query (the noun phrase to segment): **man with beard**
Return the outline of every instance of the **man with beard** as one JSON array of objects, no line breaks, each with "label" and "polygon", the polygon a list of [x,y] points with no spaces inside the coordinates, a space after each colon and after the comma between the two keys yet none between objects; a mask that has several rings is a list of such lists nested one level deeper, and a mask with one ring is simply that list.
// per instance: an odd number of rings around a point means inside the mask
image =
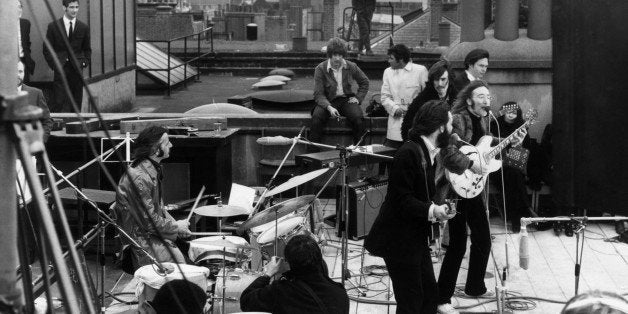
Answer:
[{"label": "man with beard", "polygon": [[[454,217],[455,213],[449,211],[449,206],[436,204],[433,197],[436,193],[435,176],[440,160],[437,156],[442,148],[447,148],[452,128],[452,117],[447,102],[433,99],[420,108],[414,120],[412,128],[409,132],[408,140],[399,148],[394,158],[389,177],[389,189],[379,213],[364,244],[372,255],[383,257],[392,282],[397,303],[397,313],[435,313],[437,305],[437,288],[428,243],[428,236],[431,220],[446,220]],[[462,163],[455,163],[453,167]]]},{"label": "man with beard", "polygon": [[445,60],[441,60],[430,67],[428,74],[428,82],[424,90],[415,98],[409,106],[401,124],[401,136],[403,141],[407,140],[407,134],[413,122],[413,120],[420,107],[428,101],[433,100],[441,100],[447,102],[451,108],[452,105],[456,98],[457,91],[452,83],[452,74],[449,63]]},{"label": "man with beard", "polygon": [[487,50],[481,49],[474,49],[467,54],[464,61],[465,71],[456,76],[454,83],[456,89],[460,91],[470,82],[477,80],[482,80],[488,68],[489,60],[489,54]]},{"label": "man with beard", "polygon": [[[494,295],[492,291],[487,290],[484,279],[491,248],[491,240],[490,229],[487,212],[483,201],[484,197],[483,193],[473,198],[459,200],[457,206],[458,215],[449,221],[449,246],[443,261],[438,282],[439,299],[438,304],[438,313],[458,313],[451,304],[460,266],[466,251],[467,243],[467,224],[471,231],[471,249],[467,277],[464,292],[471,297],[490,296]],[[453,108],[453,131],[452,138],[460,143],[469,143],[475,146],[483,135],[490,135],[489,124],[489,115],[491,96],[487,84],[480,79],[469,83],[458,95]],[[456,161],[459,167],[446,167],[449,171],[460,174],[469,167],[476,173],[487,174],[487,164],[478,165],[461,153]],[[527,132],[524,130],[517,134],[513,145],[519,144]]]},{"label": "man with beard", "polygon": [[403,144],[401,130],[401,125],[407,110],[410,103],[424,88],[428,73],[424,66],[413,63],[410,59],[410,51],[404,44],[399,44],[392,47],[388,50],[388,60],[390,67],[385,70],[383,75],[381,91],[381,101],[383,106],[389,115],[388,119],[386,139],[383,145],[394,148],[398,148]]}]

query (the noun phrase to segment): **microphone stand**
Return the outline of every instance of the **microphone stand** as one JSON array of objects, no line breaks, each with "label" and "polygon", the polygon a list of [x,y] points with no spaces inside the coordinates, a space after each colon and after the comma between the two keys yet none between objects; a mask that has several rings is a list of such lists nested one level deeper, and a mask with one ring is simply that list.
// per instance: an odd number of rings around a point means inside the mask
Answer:
[{"label": "microphone stand", "polygon": [[[78,196],[79,196],[84,200],[91,206],[92,206],[97,213],[99,218],[103,220],[102,224],[108,224],[114,227],[118,232],[121,235],[129,241],[131,246],[140,250],[146,257],[150,259],[152,263],[158,268],[161,273],[166,274],[168,273],[168,270],[154,257],[146,250],[142,246],[138,244],[136,240],[129,235],[108,215],[100,209],[94,201],[90,199],[77,187],[60,171],[51,165],[51,167],[62,180],[66,182],[71,188],[75,190]],[[100,231],[104,233],[104,230]]]},{"label": "microphone stand", "polygon": [[[576,222],[578,226],[574,232],[576,235],[576,257],[574,270],[575,282],[575,295],[578,295],[580,274],[582,263],[582,258],[584,247],[584,232],[589,221],[596,221],[600,222],[605,221],[617,221],[628,220],[628,217],[624,216],[606,217],[587,217],[585,208],[583,215],[578,217],[570,216],[572,217],[535,217],[537,218],[522,217],[521,220],[522,232],[526,226],[531,223],[551,221]],[[580,234],[582,234],[582,243],[580,243]],[[527,231],[525,235],[527,237]]]},{"label": "microphone stand", "polygon": [[[348,262],[348,240],[349,218],[349,211],[347,190],[348,188],[346,180],[348,162],[347,164],[348,153],[356,153],[386,159],[393,159],[393,157],[377,154],[365,152],[355,149],[351,149],[347,147],[339,145],[334,146],[311,142],[308,140],[297,138],[297,142],[322,148],[334,149],[339,151],[340,163],[339,167],[341,174],[341,179],[340,212],[343,217],[337,217],[337,223],[340,223],[340,218],[342,218],[344,223],[344,229],[341,235],[342,246],[341,244],[342,265],[341,282],[344,288],[346,280],[359,291],[360,294],[364,296],[366,294],[360,290],[358,285],[355,284],[350,280],[351,276],[347,266]],[[357,145],[363,140],[365,133],[360,140]]]},{"label": "microphone stand", "polygon": [[257,213],[266,196],[266,195],[269,190],[274,184],[275,180],[286,161],[288,157],[291,153],[298,142],[298,140],[305,129],[305,126],[303,126],[296,137],[294,138],[290,148],[289,149],[280,164],[277,168],[274,174],[266,185],[263,192],[260,197],[253,210],[249,215],[249,219],[253,215]]}]

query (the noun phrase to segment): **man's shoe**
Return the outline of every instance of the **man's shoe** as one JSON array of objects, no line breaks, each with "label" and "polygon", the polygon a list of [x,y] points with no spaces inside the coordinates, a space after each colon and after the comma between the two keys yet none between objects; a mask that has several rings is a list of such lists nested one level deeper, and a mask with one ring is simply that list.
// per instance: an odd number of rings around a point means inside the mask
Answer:
[{"label": "man's shoe", "polygon": [[369,56],[373,56],[374,54],[372,50],[368,49],[367,51],[366,49],[365,55]]},{"label": "man's shoe", "polygon": [[556,236],[560,236],[560,235],[563,230],[563,226],[562,222],[555,222],[553,226],[554,233]]},{"label": "man's shoe", "polygon": [[437,313],[442,314],[456,314],[460,313],[449,303],[444,304],[438,305],[437,309]]},{"label": "man's shoe", "polygon": [[473,299],[477,298],[482,299],[491,299],[495,297],[495,292],[492,291],[494,290],[485,290],[487,291],[479,295],[471,295],[465,292],[464,295],[465,298],[469,299],[473,298]]}]

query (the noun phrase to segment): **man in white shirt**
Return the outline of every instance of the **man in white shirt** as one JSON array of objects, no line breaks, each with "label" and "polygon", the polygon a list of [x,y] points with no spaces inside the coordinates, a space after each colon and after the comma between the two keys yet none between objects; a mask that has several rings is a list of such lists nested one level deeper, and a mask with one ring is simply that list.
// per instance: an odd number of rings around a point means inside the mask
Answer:
[{"label": "man in white shirt", "polygon": [[[50,43],[52,51],[47,48],[44,43],[43,51],[45,59],[49,67],[54,71],[53,88],[53,95],[50,106],[52,112],[69,112],[73,111],[70,101],[70,96],[80,109],[83,93],[82,69],[89,65],[91,56],[90,31],[88,26],[76,18],[79,10],[79,0],[63,0],[64,16],[60,19],[54,21],[49,24],[47,30],[46,37]],[[65,89],[61,78],[63,73],[66,78],[72,95],[66,95]],[[57,69],[54,63],[53,54],[56,55],[61,65],[62,69]],[[70,51],[73,52],[78,62],[76,66],[71,63]],[[66,39],[69,43],[70,47],[66,47]]]},{"label": "man in white shirt", "polygon": [[401,126],[404,116],[408,109],[409,105],[424,88],[428,77],[428,72],[426,67],[413,63],[410,59],[410,51],[404,44],[399,44],[392,47],[388,50],[388,60],[390,67],[385,70],[383,75],[381,93],[381,102],[389,115],[387,129],[386,139],[384,145],[394,148],[399,148],[402,144]]},{"label": "man in white shirt", "polygon": [[464,61],[465,71],[458,74],[454,80],[454,84],[457,90],[460,91],[470,82],[477,80],[482,80],[488,68],[489,62],[489,54],[487,50],[481,49],[474,49],[467,54]]}]

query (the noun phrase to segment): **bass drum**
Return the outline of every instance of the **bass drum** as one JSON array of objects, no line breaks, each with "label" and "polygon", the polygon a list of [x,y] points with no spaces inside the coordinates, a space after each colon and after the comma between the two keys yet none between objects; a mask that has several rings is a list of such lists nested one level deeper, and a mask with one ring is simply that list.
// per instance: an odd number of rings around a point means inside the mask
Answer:
[{"label": "bass drum", "polygon": [[216,278],[215,288],[214,292],[215,296],[214,300],[213,313],[223,314],[222,302],[223,292],[223,287],[225,287],[225,300],[224,313],[231,313],[242,312],[240,305],[240,300],[242,292],[256,279],[260,277],[263,274],[260,272],[246,271],[239,269],[231,270],[227,270],[224,285],[223,284],[223,275],[226,273],[224,267],[218,274]]}]

